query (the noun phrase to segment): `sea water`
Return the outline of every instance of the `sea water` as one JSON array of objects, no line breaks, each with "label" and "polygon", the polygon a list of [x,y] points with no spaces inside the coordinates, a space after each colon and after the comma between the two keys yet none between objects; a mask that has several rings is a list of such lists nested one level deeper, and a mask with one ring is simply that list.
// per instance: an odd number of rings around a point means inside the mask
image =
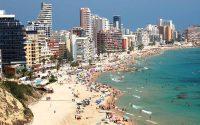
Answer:
[{"label": "sea water", "polygon": [[133,65],[139,69],[138,71],[126,72],[120,72],[124,77],[123,81],[119,82],[113,81],[109,73],[102,74],[97,81],[103,83],[109,84],[121,90],[125,94],[118,100],[117,105],[121,108],[126,108],[127,114],[132,114],[128,116],[135,120],[138,125],[150,125],[154,124],[165,125],[200,125],[200,48],[193,48],[191,49],[185,49],[173,50],[167,51],[159,55],[146,58],[142,59],[137,59],[137,63]]}]

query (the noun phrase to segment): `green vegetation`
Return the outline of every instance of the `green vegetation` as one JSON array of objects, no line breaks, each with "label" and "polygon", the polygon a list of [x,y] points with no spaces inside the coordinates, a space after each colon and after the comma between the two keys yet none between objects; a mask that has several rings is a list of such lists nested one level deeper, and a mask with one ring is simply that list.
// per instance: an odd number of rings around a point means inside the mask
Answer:
[{"label": "green vegetation", "polygon": [[55,76],[53,75],[51,75],[49,79],[49,83],[53,83],[57,81]]},{"label": "green vegetation", "polygon": [[[20,101],[24,108],[24,115],[27,121],[31,121],[32,117],[33,119],[33,114],[29,108],[27,106],[29,102],[30,104],[30,100],[31,102],[33,98],[36,99],[40,98],[42,94],[42,91],[38,91],[31,86],[29,85],[22,85],[24,84],[19,85],[18,83],[10,81],[5,81],[0,83],[0,89],[1,87],[4,91],[5,90],[14,96],[16,99]],[[21,123],[23,121],[16,121],[17,123]],[[12,102],[13,104],[17,102]]]},{"label": "green vegetation", "polygon": [[25,107],[24,111],[23,111],[26,118],[29,119],[34,117],[32,116],[34,116],[32,112],[29,108]]},{"label": "green vegetation", "polygon": [[18,77],[23,77],[27,76],[31,81],[34,75],[32,68],[31,70],[29,70],[25,67],[20,67],[22,68],[18,68],[16,71],[16,73],[20,76]]},{"label": "green vegetation", "polygon": [[1,83],[0,82],[0,87],[1,87],[6,90],[10,93],[17,99],[21,102],[24,103],[29,100],[28,99],[26,96],[26,95],[31,96],[33,96],[34,88],[29,85],[19,85],[15,82],[6,81]]},{"label": "green vegetation", "polygon": [[78,62],[72,62],[71,65],[72,67],[76,67],[80,65],[79,64]]},{"label": "green vegetation", "polygon": [[145,47],[143,46],[145,45],[141,44],[139,46],[138,44],[138,49],[141,50]]},{"label": "green vegetation", "polygon": [[174,44],[175,40],[172,39],[171,41],[167,41],[164,43],[169,44]]},{"label": "green vegetation", "polygon": [[132,47],[131,45],[129,48],[129,51],[133,51],[134,49],[133,45]]},{"label": "green vegetation", "polygon": [[92,65],[92,61],[93,60],[89,59],[89,65]]},{"label": "green vegetation", "polygon": [[156,44],[154,40],[153,42],[149,43],[149,46],[154,46]]},{"label": "green vegetation", "polygon": [[10,79],[15,78],[15,75],[7,73],[3,75],[5,76],[3,77]]}]

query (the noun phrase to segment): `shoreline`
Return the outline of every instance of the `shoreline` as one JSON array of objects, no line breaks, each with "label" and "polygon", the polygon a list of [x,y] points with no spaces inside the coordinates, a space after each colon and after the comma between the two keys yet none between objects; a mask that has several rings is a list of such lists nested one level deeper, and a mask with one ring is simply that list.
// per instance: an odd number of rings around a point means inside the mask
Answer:
[{"label": "shoreline", "polygon": [[[115,57],[117,58],[115,62],[111,60],[106,63],[102,63],[103,70],[95,71],[91,68],[86,70],[87,69],[82,69],[81,76],[69,75],[66,73],[68,69],[64,66],[57,74],[60,80],[60,82],[55,83],[47,85],[47,87],[55,89],[55,93],[51,94],[47,94],[43,96],[41,100],[40,100],[34,104],[30,105],[32,112],[33,110],[34,117],[32,125],[38,125],[42,121],[49,125],[64,125],[68,124],[79,125],[90,125],[97,124],[102,125],[100,124],[108,121],[101,121],[106,118],[111,125],[116,125],[115,121],[120,122],[125,125],[135,125],[136,121],[131,119],[131,118],[127,121],[123,121],[124,114],[130,116],[128,113],[123,110],[118,108],[116,102],[123,96],[123,92],[119,91],[118,89],[106,84],[102,83],[96,83],[96,81],[102,73],[107,72],[118,72],[122,71],[126,72],[130,71],[129,66],[135,63],[135,58],[140,57],[138,56],[144,57],[148,57],[162,53],[163,51],[181,48],[179,47],[168,47],[158,48],[149,48],[146,50],[133,52],[129,54],[125,54],[124,58],[122,53],[121,57]],[[90,103],[87,107],[81,106],[81,119],[77,121],[74,117],[77,113],[77,105],[76,103],[86,99],[90,99]],[[98,108],[100,106],[95,103],[99,99],[103,97],[102,104],[106,105],[110,110],[102,110]],[[113,116],[119,119],[117,121],[113,120]],[[74,94],[78,94],[79,98],[74,97]],[[47,101],[47,97],[51,97],[51,100]],[[107,118],[107,113],[109,114],[109,118]],[[84,79],[84,83],[81,79]],[[92,88],[93,85],[96,88]],[[107,91],[104,94],[105,89]],[[90,74],[89,77],[86,75]],[[63,100],[65,101],[58,101]]]},{"label": "shoreline", "polygon": [[[187,46],[181,47],[175,46],[171,46],[173,47],[167,47],[157,48],[153,48],[152,50],[152,48],[142,51],[141,51],[138,53],[132,53],[132,56],[135,56],[133,61],[127,65],[123,65],[122,67],[124,68],[120,68],[116,70],[116,69],[109,71],[104,71],[107,72],[124,72],[129,71],[129,69],[128,65],[131,65],[135,63],[135,58],[138,58],[138,56],[141,58],[151,57],[154,56],[159,55],[166,51],[172,50],[185,49],[191,48],[195,48],[196,47]],[[133,115],[125,111],[122,110],[124,109],[115,108],[110,110],[112,111],[112,112],[119,115],[121,118],[124,114]],[[124,93],[119,90],[120,89],[115,88],[112,86],[111,87],[115,89],[116,89],[121,92],[120,93],[115,99],[114,105],[118,105],[116,104],[118,100],[119,100],[121,96],[122,97]],[[137,124],[135,120],[133,119],[129,120],[129,121],[128,125],[135,125]],[[102,73],[99,73],[101,74],[98,74],[99,77]],[[94,78],[97,79],[98,79],[98,77]],[[105,83],[100,83],[103,84]]]}]

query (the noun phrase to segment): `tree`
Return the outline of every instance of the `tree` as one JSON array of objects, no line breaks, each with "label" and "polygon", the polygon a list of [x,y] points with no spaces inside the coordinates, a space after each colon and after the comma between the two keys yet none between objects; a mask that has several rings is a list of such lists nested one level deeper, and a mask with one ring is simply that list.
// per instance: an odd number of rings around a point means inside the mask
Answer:
[{"label": "tree", "polygon": [[149,46],[153,46],[157,43],[154,41],[151,43],[149,43]]},{"label": "tree", "polygon": [[28,71],[27,73],[27,77],[28,76],[31,81],[33,77],[33,71]]},{"label": "tree", "polygon": [[56,56],[51,56],[50,59],[51,62],[54,63],[55,63],[56,59],[57,59]]},{"label": "tree", "polygon": [[21,72],[23,78],[26,74],[27,72],[28,71],[26,67],[22,68],[20,72]]},{"label": "tree", "polygon": [[73,61],[73,58],[71,53],[68,53],[67,56],[67,61],[69,62]]},{"label": "tree", "polygon": [[60,64],[57,64],[56,68],[57,70],[57,72],[60,68]]},{"label": "tree", "polygon": [[89,59],[89,65],[92,65],[92,59]]},{"label": "tree", "polygon": [[72,67],[76,67],[80,65],[79,64],[78,62],[72,62],[71,65]]},{"label": "tree", "polygon": [[57,81],[55,76],[53,75],[51,75],[49,79],[49,83],[52,83]]},{"label": "tree", "polygon": [[44,57],[42,60],[43,65],[45,65],[46,59]]},{"label": "tree", "polygon": [[133,51],[134,49],[133,45],[132,47],[131,45],[129,48],[129,51]]},{"label": "tree", "polygon": [[141,50],[145,47],[143,46],[145,45],[141,44],[139,46],[138,44],[138,49]]},{"label": "tree", "polygon": [[46,60],[44,57],[42,60],[43,66],[42,70],[43,74],[45,71],[45,67],[44,67]]}]

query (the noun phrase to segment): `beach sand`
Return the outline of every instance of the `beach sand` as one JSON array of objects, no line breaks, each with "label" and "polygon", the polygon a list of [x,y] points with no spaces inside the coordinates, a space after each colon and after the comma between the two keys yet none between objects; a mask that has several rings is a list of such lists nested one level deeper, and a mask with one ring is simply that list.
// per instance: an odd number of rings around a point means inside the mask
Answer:
[{"label": "beach sand", "polygon": [[[54,93],[52,94],[47,94],[38,102],[34,104],[29,107],[32,111],[34,115],[34,119],[33,120],[32,125],[60,125],[64,124],[67,115],[71,114],[75,108],[75,106],[72,102],[72,97],[73,97],[69,88],[72,85],[68,84],[63,84],[62,86],[56,83],[52,84],[48,86],[51,87],[54,89]],[[46,101],[46,97],[51,97],[51,99],[50,101]]]},{"label": "beach sand", "polygon": [[[65,83],[61,85],[57,83],[54,83],[47,86],[49,88],[53,88],[54,92],[54,93],[50,94],[46,94],[41,100],[36,103],[29,106],[29,107],[32,111],[34,115],[34,118],[31,124],[32,125],[96,125],[96,123],[100,123],[102,119],[104,119],[106,116],[105,112],[100,112],[100,109],[96,109],[97,107],[98,106],[94,103],[99,97],[100,99],[100,92],[96,92],[94,91],[92,92],[88,91],[86,85],[79,84],[75,84],[76,82],[76,77],[72,75],[71,82],[69,83]],[[83,113],[81,113],[82,118],[80,119],[82,120],[77,120],[75,119],[76,109],[76,102],[72,102],[72,99],[78,100],[82,100],[91,97],[91,104],[83,109]],[[79,93],[79,98],[75,99],[72,93],[72,92],[77,93]],[[93,80],[98,76],[98,72],[96,75],[95,73]],[[52,98],[48,101],[46,100],[47,96],[48,97]],[[113,123],[108,123],[111,125],[116,125]]]}]

